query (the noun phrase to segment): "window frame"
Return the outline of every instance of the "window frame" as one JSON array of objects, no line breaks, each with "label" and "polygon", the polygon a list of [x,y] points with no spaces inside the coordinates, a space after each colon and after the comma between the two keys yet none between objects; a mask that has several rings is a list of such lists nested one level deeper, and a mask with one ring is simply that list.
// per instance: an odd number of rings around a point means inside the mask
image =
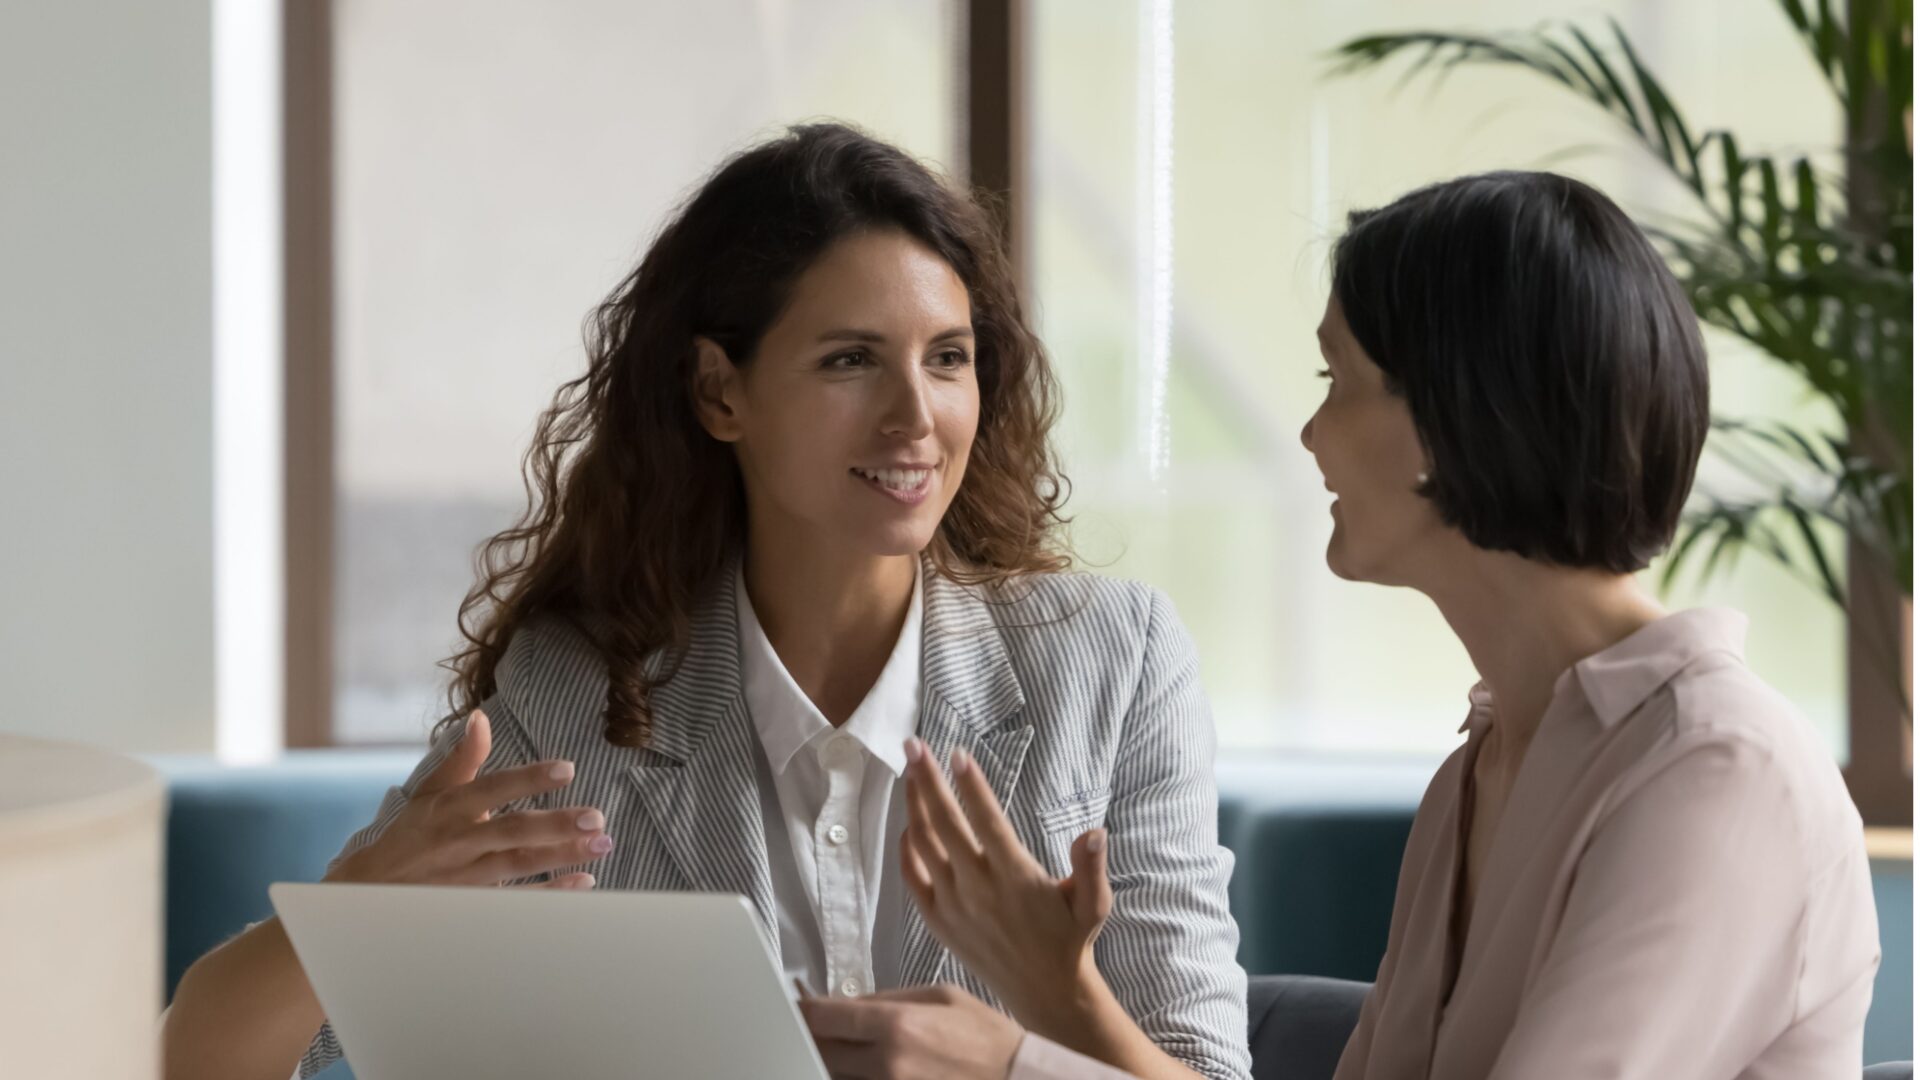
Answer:
[{"label": "window frame", "polygon": [[[285,536],[285,745],[291,748],[337,747],[333,721],[335,542],[334,409],[333,2],[293,3],[282,3],[284,104]],[[1022,294],[1031,287],[1030,198],[1026,129],[1031,11],[1028,0],[966,0],[956,5],[965,27],[960,49],[962,162],[969,184],[988,196],[997,211]],[[1850,550],[1847,661],[1849,755],[1844,774],[1857,806],[1870,826],[1910,828],[1912,821],[1912,731],[1905,704],[1874,663],[1871,634],[1897,609],[1907,697],[1911,701],[1911,603],[1857,551]]]}]

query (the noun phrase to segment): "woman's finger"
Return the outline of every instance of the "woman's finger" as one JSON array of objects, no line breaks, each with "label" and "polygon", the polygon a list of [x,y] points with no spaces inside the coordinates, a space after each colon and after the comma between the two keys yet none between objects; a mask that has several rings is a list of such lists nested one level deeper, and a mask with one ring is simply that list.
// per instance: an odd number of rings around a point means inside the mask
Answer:
[{"label": "woman's finger", "polygon": [[909,795],[917,794],[922,801],[922,806],[936,834],[946,849],[949,862],[957,864],[962,857],[971,856],[975,861],[982,857],[981,848],[932,754],[923,752],[910,767]]},{"label": "woman's finger", "polygon": [[595,876],[589,873],[577,872],[559,876],[546,881],[526,883],[509,887],[516,889],[539,889],[561,891],[584,891],[593,889],[597,883]]},{"label": "woman's finger", "polygon": [[901,833],[900,868],[903,881],[924,914],[930,915],[937,908],[937,894],[933,877],[919,854],[913,838],[913,833],[911,829]]},{"label": "woman's finger", "polygon": [[868,1044],[886,1041],[894,1032],[906,1006],[897,1002],[873,1000],[867,997],[849,999],[837,998],[809,997],[800,1000],[797,1005],[814,1039]]},{"label": "woman's finger", "polygon": [[875,1043],[854,1042],[832,1039],[816,1038],[815,1044],[830,1075],[835,1080],[881,1080],[891,1075],[885,1070],[883,1056]]},{"label": "woman's finger", "polygon": [[531,797],[568,786],[574,778],[576,766],[570,761],[548,761],[483,775],[443,794],[453,808],[466,820],[484,820],[491,811]]},{"label": "woman's finger", "polygon": [[955,750],[953,767],[955,783],[963,800],[961,804],[967,822],[990,858],[1008,866],[1030,867],[1036,865],[1015,832],[984,774],[970,754],[963,750]]},{"label": "woman's finger", "polygon": [[1112,895],[1107,869],[1107,830],[1102,828],[1088,831],[1077,838],[1071,849],[1072,879],[1071,903],[1076,922],[1090,934],[1098,931],[1111,913]]},{"label": "woman's finger", "polygon": [[518,848],[489,854],[448,875],[444,880],[451,884],[491,885],[532,877],[568,866],[593,862],[605,856],[612,846],[611,837],[602,833],[568,842],[537,847]]},{"label": "woman's finger", "polygon": [[902,1003],[948,1005],[958,1004],[968,998],[967,993],[950,983],[936,984],[878,990],[862,996],[859,1000],[871,1003]]},{"label": "woman's finger", "polygon": [[415,796],[430,795],[454,789],[473,780],[489,755],[491,746],[490,723],[484,712],[476,709],[469,716],[464,731],[444,760],[423,779],[415,789]]},{"label": "woman's finger", "polygon": [[949,854],[936,833],[923,794],[910,780],[907,793],[908,809],[908,827],[904,835],[927,871],[929,881],[936,886],[950,885],[953,875]]},{"label": "woman's finger", "polygon": [[591,837],[605,829],[605,816],[597,809],[586,806],[546,811],[525,810],[496,815],[483,822],[461,828],[441,846],[448,865],[459,865],[495,852],[565,843]]}]

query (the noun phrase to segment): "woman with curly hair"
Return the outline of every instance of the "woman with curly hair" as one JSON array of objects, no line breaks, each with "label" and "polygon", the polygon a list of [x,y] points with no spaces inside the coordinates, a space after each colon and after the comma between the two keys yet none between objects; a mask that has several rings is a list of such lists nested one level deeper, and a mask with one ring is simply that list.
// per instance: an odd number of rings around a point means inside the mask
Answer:
[{"label": "woman with curly hair", "polygon": [[[593,320],[590,364],[543,415],[527,464],[531,505],[520,523],[488,542],[460,621],[469,645],[451,660],[453,709],[415,772],[331,866],[327,880],[734,892],[747,896],[783,966],[817,994],[848,998],[948,982],[937,994],[980,1022],[949,1051],[996,1075],[1033,1075],[1063,1042],[1143,1076],[1246,1076],[1244,986],[1226,894],[1231,857],[1216,844],[1213,735],[1191,643],[1163,595],[1141,586],[1072,573],[1061,532],[1065,486],[1048,441],[1056,386],[1019,304],[991,217],[902,152],[841,126],[805,126],[730,159],[692,196]],[[1098,968],[1067,998],[997,997],[941,943],[904,891],[899,866],[908,751],[922,746],[986,779],[1039,868],[1072,903],[1096,900],[1078,881],[1114,874]],[[185,976],[166,1024],[168,1076],[260,1078],[317,1072],[340,1053],[283,930],[270,919],[204,957]],[[863,1045],[821,1038],[831,1066]]]}]

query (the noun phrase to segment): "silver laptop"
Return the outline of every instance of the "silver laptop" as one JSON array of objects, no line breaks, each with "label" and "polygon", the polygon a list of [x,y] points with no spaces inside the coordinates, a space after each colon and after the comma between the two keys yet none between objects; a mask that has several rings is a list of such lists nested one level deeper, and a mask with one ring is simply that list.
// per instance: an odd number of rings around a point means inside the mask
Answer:
[{"label": "silver laptop", "polygon": [[732,895],[281,883],[270,887],[272,900],[358,1080],[517,1080],[548,1076],[587,1080],[829,1080],[823,1065],[745,898]]}]

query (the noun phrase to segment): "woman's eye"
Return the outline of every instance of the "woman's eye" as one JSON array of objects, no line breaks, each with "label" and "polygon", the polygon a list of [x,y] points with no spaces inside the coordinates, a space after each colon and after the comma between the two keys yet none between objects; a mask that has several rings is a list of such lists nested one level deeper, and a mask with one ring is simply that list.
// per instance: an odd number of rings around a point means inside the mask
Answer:
[{"label": "woman's eye", "polygon": [[939,354],[934,359],[935,365],[948,370],[964,367],[971,362],[971,358],[964,351],[954,350]]},{"label": "woman's eye", "polygon": [[839,354],[828,358],[824,366],[830,369],[841,370],[851,370],[863,366],[866,362],[866,354],[860,350]]}]

